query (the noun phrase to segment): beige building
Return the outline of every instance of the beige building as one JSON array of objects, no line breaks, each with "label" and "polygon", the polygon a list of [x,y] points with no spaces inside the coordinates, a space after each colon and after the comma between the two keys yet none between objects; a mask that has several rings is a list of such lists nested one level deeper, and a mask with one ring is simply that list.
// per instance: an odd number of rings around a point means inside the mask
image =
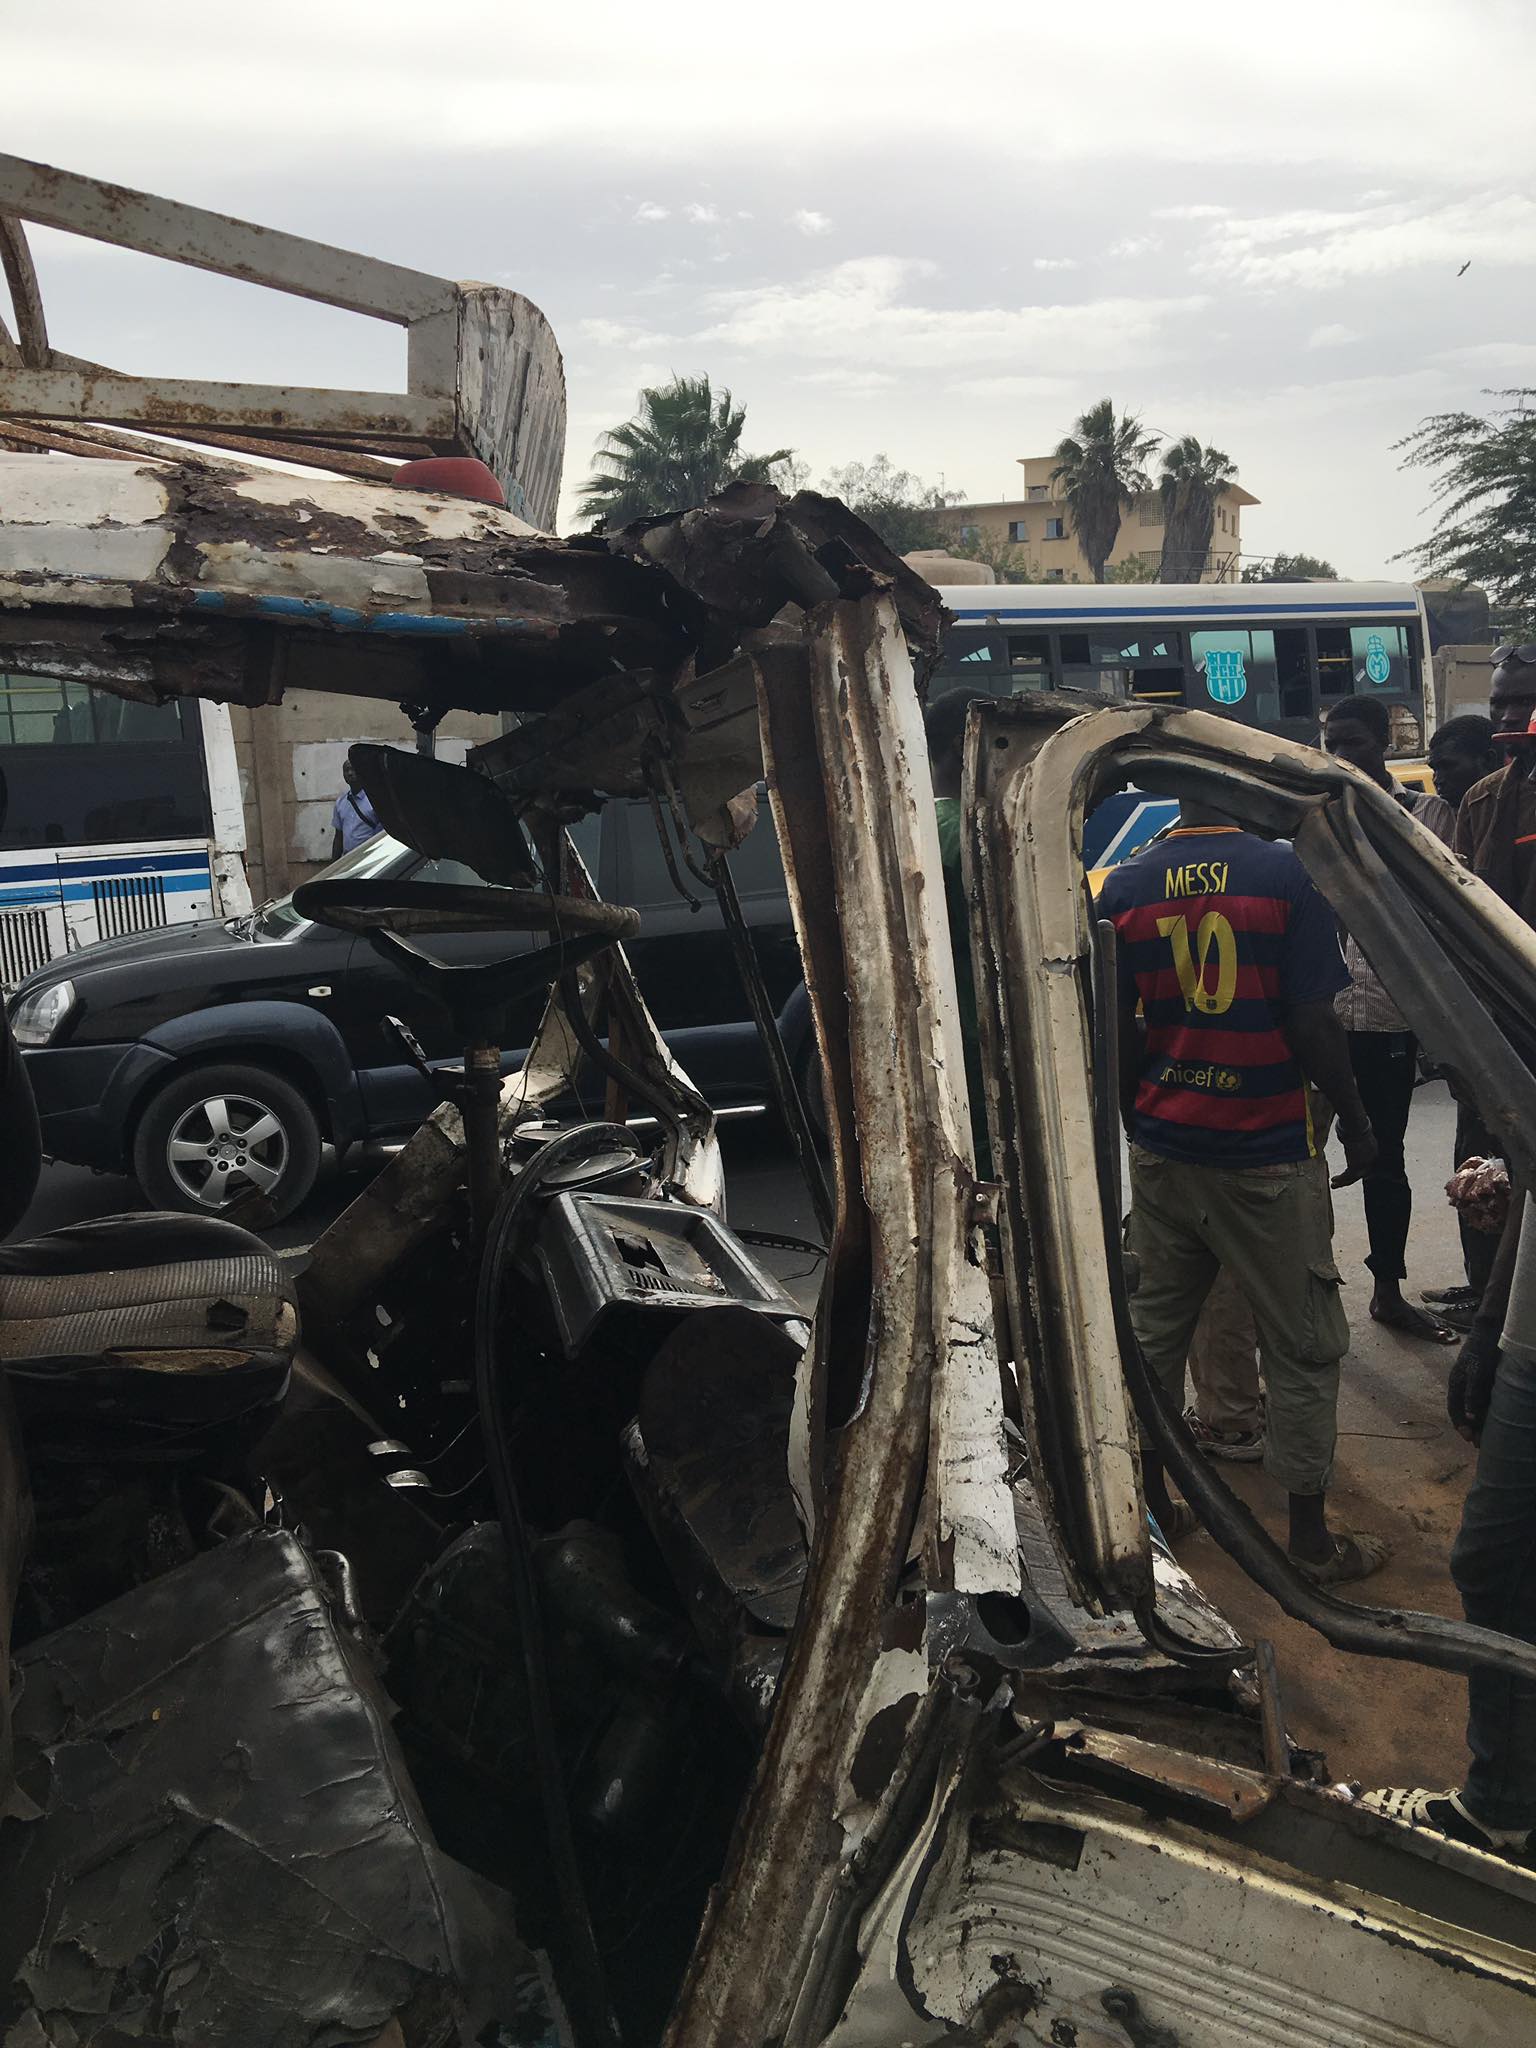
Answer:
[{"label": "beige building", "polygon": [[[1069,512],[1051,479],[1055,456],[1019,458],[1024,475],[1021,499],[948,506],[945,516],[953,521],[957,541],[979,539],[992,548],[1015,547],[1046,581],[1083,584],[1092,580],[1092,572],[1074,534]],[[1240,511],[1260,501],[1239,485],[1231,485],[1220,495],[1210,549],[1203,565],[1180,564],[1171,580],[1230,582],[1239,580]],[[1164,537],[1163,507],[1156,489],[1143,494],[1123,515],[1121,528],[1108,562],[1110,569],[1137,557],[1158,574]]]}]

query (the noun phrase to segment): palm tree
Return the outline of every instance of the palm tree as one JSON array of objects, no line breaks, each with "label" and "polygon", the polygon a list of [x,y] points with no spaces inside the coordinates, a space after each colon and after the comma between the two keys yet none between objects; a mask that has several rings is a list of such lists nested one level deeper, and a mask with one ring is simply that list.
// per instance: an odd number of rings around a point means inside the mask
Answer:
[{"label": "palm tree", "polygon": [[1076,538],[1098,584],[1105,581],[1105,565],[1118,537],[1123,507],[1150,486],[1145,467],[1158,445],[1156,436],[1144,430],[1136,417],[1127,413],[1117,417],[1111,399],[1105,398],[1085,411],[1075,423],[1073,432],[1058,445],[1052,478],[1068,508]]},{"label": "palm tree", "polygon": [[1161,581],[1199,581],[1203,575],[1214,529],[1218,499],[1223,491],[1238,480],[1236,467],[1222,450],[1200,444],[1194,436],[1184,436],[1164,450],[1159,484],[1164,520],[1164,537],[1160,571]]},{"label": "palm tree", "polygon": [[636,416],[601,437],[595,453],[594,469],[583,487],[582,512],[597,530],[617,528],[634,519],[698,505],[735,481],[769,481],[774,467],[792,459],[793,450],[781,449],[762,456],[744,455],[740,446],[746,416],[727,389],[715,394],[707,377],[674,377],[669,385],[642,390]]}]

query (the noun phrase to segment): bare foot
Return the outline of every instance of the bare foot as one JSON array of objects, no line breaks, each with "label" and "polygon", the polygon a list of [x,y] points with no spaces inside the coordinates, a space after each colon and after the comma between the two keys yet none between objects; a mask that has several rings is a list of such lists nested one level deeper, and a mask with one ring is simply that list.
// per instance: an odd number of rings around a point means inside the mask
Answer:
[{"label": "bare foot", "polygon": [[1369,1311],[1372,1318],[1384,1326],[1416,1339],[1442,1344],[1454,1344],[1457,1340],[1457,1332],[1415,1307],[1399,1294],[1385,1297],[1379,1293],[1372,1297]]}]

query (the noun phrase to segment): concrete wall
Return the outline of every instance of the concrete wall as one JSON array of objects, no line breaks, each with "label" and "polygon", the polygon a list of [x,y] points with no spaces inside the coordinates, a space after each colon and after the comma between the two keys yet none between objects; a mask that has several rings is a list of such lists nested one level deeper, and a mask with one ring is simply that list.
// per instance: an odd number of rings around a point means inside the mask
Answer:
[{"label": "concrete wall", "polygon": [[[247,862],[252,896],[257,903],[282,894],[318,871],[330,858],[331,814],[343,787],[342,764],[348,747],[357,740],[374,740],[413,751],[416,740],[407,719],[397,709],[372,699],[294,690],[277,706],[232,707],[231,718],[248,838]],[[467,749],[495,736],[499,728],[495,716],[453,713],[436,729],[437,756],[462,763]]]}]

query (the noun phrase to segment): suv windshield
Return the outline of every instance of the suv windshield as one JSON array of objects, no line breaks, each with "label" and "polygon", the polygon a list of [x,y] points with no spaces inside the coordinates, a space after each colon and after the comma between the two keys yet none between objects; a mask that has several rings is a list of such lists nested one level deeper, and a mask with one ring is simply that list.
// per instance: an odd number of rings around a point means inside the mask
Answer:
[{"label": "suv windshield", "polygon": [[[321,871],[327,879],[354,878],[372,879],[390,874],[401,861],[413,859],[408,849],[389,835],[381,832]],[[269,939],[290,939],[310,928],[310,922],[295,910],[291,894],[270,901],[256,913],[251,924],[251,936]]]}]

